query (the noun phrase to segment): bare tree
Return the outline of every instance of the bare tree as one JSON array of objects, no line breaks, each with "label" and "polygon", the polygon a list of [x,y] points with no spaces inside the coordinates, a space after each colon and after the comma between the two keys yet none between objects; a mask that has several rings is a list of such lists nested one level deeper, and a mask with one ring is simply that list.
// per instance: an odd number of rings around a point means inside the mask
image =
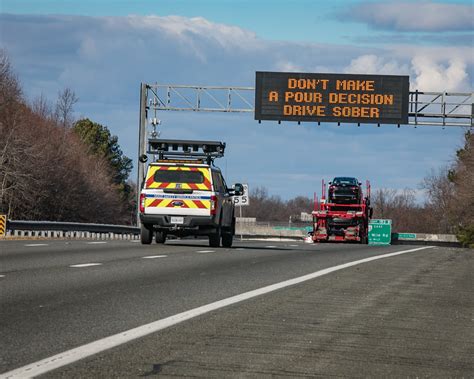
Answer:
[{"label": "bare tree", "polygon": [[7,106],[13,102],[19,101],[21,98],[21,89],[18,80],[11,67],[10,61],[7,55],[5,50],[0,48],[0,110],[2,110]]},{"label": "bare tree", "polygon": [[447,233],[453,233],[453,218],[452,209],[455,193],[455,186],[453,182],[449,180],[449,169],[445,167],[437,171],[433,170],[424,179],[421,185],[421,187],[426,191],[427,197],[425,204],[426,211],[430,214],[431,223],[433,227],[432,232]]},{"label": "bare tree", "polygon": [[73,91],[69,88],[66,88],[58,93],[58,99],[56,104],[55,113],[56,119],[59,124],[64,127],[68,127],[72,126],[73,122],[73,106],[77,103],[78,99]]},{"label": "bare tree", "polygon": [[43,118],[48,119],[52,118],[54,116],[51,103],[48,100],[42,93],[41,95],[35,98],[31,104],[32,111]]}]

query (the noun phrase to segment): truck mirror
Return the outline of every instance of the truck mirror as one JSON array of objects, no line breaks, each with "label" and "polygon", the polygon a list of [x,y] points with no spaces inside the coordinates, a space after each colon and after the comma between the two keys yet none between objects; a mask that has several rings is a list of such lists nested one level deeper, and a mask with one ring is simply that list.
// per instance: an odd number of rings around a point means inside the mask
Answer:
[{"label": "truck mirror", "polygon": [[239,196],[243,195],[244,191],[244,188],[242,184],[241,183],[237,183],[235,184],[234,185],[234,196]]}]

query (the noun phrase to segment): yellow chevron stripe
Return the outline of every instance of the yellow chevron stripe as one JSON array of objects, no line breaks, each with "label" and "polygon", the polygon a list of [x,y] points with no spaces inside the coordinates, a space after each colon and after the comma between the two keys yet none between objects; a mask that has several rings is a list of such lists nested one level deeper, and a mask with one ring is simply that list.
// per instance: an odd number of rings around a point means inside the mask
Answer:
[{"label": "yellow chevron stripe", "polygon": [[188,207],[193,209],[198,208],[196,204],[195,205],[194,201],[190,200],[185,200],[184,202]]}]

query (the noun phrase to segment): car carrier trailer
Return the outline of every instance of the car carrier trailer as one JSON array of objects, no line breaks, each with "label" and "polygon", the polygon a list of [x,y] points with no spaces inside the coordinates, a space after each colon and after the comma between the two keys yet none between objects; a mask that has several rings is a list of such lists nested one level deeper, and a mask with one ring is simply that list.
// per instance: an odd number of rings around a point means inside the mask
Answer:
[{"label": "car carrier trailer", "polygon": [[323,179],[322,184],[322,195],[320,200],[315,196],[313,216],[313,225],[312,238],[313,242],[350,242],[367,243],[368,237],[368,229],[369,221],[372,216],[372,209],[370,206],[370,182],[366,180],[366,190],[364,197],[362,193],[359,201],[355,203],[340,203],[333,200],[330,202],[326,195],[327,194],[325,181]]}]

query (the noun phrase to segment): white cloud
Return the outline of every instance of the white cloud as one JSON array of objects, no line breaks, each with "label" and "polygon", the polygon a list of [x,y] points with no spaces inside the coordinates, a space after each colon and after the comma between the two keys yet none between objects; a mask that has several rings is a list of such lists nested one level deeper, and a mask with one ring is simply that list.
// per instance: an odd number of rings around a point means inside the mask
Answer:
[{"label": "white cloud", "polygon": [[[162,17],[154,15],[142,16],[131,15],[126,17],[125,20],[131,28],[138,29],[142,28],[159,32],[163,32],[188,42],[191,42],[191,35],[196,35],[205,36],[211,40],[215,40],[222,48],[233,48],[237,47],[241,49],[253,48],[259,44],[255,33],[235,26],[223,24],[213,23],[202,17],[187,18],[180,16],[168,16]],[[115,18],[107,18],[109,24],[113,24],[117,22],[123,22]]]},{"label": "white cloud", "polygon": [[357,74],[374,74],[397,75],[409,75],[409,70],[408,65],[399,63],[392,59],[390,60],[371,54],[366,54],[368,55],[363,55],[351,60],[350,65],[344,68],[344,72],[348,73]]},{"label": "white cloud", "polygon": [[357,21],[368,24],[370,26],[379,29],[402,31],[471,31],[474,27],[474,7],[470,4],[452,4],[429,1],[414,2],[402,1],[376,2],[364,2],[354,5],[348,10],[343,11],[340,16],[343,17],[350,17],[351,21]]},{"label": "white cloud", "polygon": [[281,61],[276,64],[275,69],[276,71],[291,72],[303,72],[304,70],[305,69],[301,66],[297,65],[290,61]]},{"label": "white cloud", "polygon": [[466,65],[461,59],[450,59],[446,65],[441,64],[425,56],[415,56],[412,61],[412,66],[416,76],[414,85],[416,89],[423,91],[470,91],[469,79],[466,70]]},{"label": "white cloud", "polygon": [[412,90],[443,92],[450,92],[454,91],[463,92],[470,92],[472,88],[465,61],[461,57],[456,57],[446,60],[441,57],[437,57],[432,54],[422,54],[416,55],[411,59],[411,63],[402,63],[396,60],[381,57],[372,54],[362,55],[352,60],[349,65],[344,68],[344,72],[355,74],[374,74],[397,75],[411,75],[410,85]]}]

